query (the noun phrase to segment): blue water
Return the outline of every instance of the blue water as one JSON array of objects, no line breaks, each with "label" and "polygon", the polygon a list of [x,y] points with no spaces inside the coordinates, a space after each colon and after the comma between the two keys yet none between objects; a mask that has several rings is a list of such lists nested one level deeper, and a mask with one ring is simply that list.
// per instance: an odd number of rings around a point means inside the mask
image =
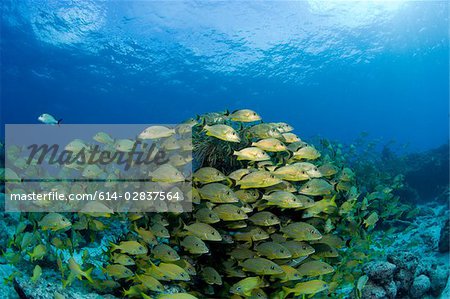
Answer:
[{"label": "blue water", "polygon": [[449,43],[448,26],[448,3],[443,1],[374,1],[226,2],[82,1],[17,1],[2,1],[1,48],[1,109],[2,123],[36,123],[40,114],[49,113],[67,123],[174,123],[204,112],[253,108],[267,121],[284,121],[293,125],[298,135],[305,139],[318,135],[350,143],[362,130],[384,143],[394,139],[399,144],[409,144],[409,150],[424,150],[448,142]]}]

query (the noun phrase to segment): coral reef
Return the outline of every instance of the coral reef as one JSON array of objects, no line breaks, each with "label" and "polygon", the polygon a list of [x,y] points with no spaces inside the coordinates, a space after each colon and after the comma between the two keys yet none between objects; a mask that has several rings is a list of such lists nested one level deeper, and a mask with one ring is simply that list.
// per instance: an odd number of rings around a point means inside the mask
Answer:
[{"label": "coral reef", "polygon": [[439,244],[438,243],[439,251],[439,252],[444,253],[449,252],[450,244],[450,220],[448,219],[447,219],[442,227],[440,231]]},{"label": "coral reef", "polygon": [[[446,208],[435,204],[418,208],[422,211],[413,223],[401,231],[395,233],[386,251],[386,255],[365,265],[364,272],[368,275],[369,280],[364,289],[362,298],[372,299],[377,298],[398,298],[402,299],[425,298],[439,298],[444,292],[449,276],[449,262],[447,254],[443,254],[438,251],[439,233],[439,224],[445,222],[448,216]],[[376,234],[381,236],[381,232]]]}]

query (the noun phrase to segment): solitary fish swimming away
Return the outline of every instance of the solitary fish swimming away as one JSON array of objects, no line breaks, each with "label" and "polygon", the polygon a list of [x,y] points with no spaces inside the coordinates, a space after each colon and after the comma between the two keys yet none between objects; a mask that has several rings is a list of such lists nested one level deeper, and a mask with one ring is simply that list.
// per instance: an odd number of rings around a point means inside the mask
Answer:
[{"label": "solitary fish swimming away", "polygon": [[57,120],[56,118],[49,114],[45,113],[38,117],[38,120],[45,124],[54,125],[59,125],[61,123],[62,119]]}]

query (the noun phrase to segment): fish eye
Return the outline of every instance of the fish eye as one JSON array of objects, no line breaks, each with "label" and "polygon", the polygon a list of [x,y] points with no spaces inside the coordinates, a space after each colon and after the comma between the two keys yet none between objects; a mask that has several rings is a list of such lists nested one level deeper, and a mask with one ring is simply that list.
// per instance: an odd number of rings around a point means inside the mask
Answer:
[{"label": "fish eye", "polygon": [[199,247],[199,244],[197,243],[194,245],[197,247]]},{"label": "fish eye", "polygon": [[309,189],[309,185],[307,185],[306,188]]},{"label": "fish eye", "polygon": [[212,218],[213,218],[213,214],[209,214],[209,217]]},{"label": "fish eye", "polygon": [[308,248],[305,246],[303,246],[302,249],[305,250]]},{"label": "fish eye", "polygon": [[213,235],[215,235],[215,232],[210,233]]},{"label": "fish eye", "polygon": [[272,265],[270,268],[271,270],[275,270],[275,266]]}]

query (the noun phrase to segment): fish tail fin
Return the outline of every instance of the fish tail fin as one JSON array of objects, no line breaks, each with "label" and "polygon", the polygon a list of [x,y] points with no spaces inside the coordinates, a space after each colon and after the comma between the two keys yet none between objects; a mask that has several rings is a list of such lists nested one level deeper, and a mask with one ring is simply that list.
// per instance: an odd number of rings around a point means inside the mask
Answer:
[{"label": "fish tail fin", "polygon": [[62,118],[58,120],[57,119],[57,124],[60,125],[62,123],[63,119]]},{"label": "fish tail fin", "polygon": [[26,253],[29,255],[31,261],[33,262],[34,260],[34,254],[31,252]]},{"label": "fish tail fin", "polygon": [[234,187],[236,182],[233,180],[227,177],[226,180],[228,186],[230,187]]},{"label": "fish tail fin", "polygon": [[287,287],[283,286],[282,285],[283,294],[284,293],[283,295],[283,299],[287,297],[292,291],[293,290]]},{"label": "fish tail fin", "polygon": [[94,282],[91,276],[91,272],[93,271],[94,267],[91,267],[91,268],[87,270],[84,272],[84,276],[90,283],[94,283]]},{"label": "fish tail fin", "polygon": [[112,252],[120,248],[119,247],[119,246],[111,242],[109,243],[111,247],[110,250],[110,252]]},{"label": "fish tail fin", "polygon": [[201,126],[203,127],[202,130],[203,131],[207,129],[206,127],[210,128],[209,127],[211,126],[208,126],[206,122],[206,118],[204,117],[199,117],[200,123]]},{"label": "fish tail fin", "polygon": [[331,199],[330,201],[335,207],[336,203],[337,202],[335,202],[337,194],[335,193]]}]

